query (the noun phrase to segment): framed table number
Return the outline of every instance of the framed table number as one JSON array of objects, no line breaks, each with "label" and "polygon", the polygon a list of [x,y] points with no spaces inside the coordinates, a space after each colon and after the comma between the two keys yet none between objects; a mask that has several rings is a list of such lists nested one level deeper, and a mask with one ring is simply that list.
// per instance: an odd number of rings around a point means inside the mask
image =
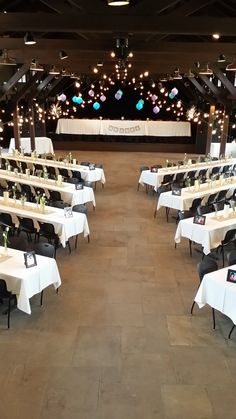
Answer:
[{"label": "framed table number", "polygon": [[195,215],[193,219],[193,223],[201,225],[205,225],[206,219],[206,217],[202,215]]},{"label": "framed table number", "polygon": [[31,252],[24,253],[24,261],[26,268],[29,268],[37,265],[37,263],[35,251],[29,251]]},{"label": "framed table number", "polygon": [[70,218],[73,217],[73,213],[71,205],[70,207],[65,207],[64,210],[64,215],[66,218]]}]

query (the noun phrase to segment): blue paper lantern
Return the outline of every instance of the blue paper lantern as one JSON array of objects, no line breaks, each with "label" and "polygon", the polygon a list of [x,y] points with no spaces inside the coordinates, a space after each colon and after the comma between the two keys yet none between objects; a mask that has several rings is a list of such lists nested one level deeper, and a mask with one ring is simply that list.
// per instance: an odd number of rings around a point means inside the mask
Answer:
[{"label": "blue paper lantern", "polygon": [[73,96],[72,99],[73,102],[76,103],[77,103],[77,96]]},{"label": "blue paper lantern", "polygon": [[139,110],[141,110],[143,108],[143,104],[139,102],[136,104],[136,109]]},{"label": "blue paper lantern", "polygon": [[169,93],[169,97],[170,99],[174,99],[175,95],[173,93]]},{"label": "blue paper lantern", "polygon": [[121,96],[123,95],[123,91],[120,89],[116,92]]},{"label": "blue paper lantern", "polygon": [[140,99],[139,102],[140,103],[143,105],[144,104],[144,100],[142,99]]},{"label": "blue paper lantern", "polygon": [[97,110],[100,108],[100,104],[98,102],[94,102],[93,107],[96,111]]},{"label": "blue paper lantern", "polygon": [[77,97],[77,104],[79,104],[79,105],[83,103],[83,101],[82,97],[78,96],[80,97]]}]

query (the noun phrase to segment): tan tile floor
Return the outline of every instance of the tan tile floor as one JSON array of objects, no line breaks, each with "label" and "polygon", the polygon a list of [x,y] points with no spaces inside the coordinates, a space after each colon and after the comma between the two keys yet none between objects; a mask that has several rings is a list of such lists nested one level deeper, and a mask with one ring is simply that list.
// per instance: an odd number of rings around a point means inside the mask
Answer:
[{"label": "tan tile floor", "polygon": [[[167,155],[146,153],[76,152],[81,160],[87,159],[104,164],[107,183],[103,190],[99,184],[96,192],[97,208],[94,213],[90,206],[88,216],[91,233],[90,245],[81,235],[78,248],[69,255],[67,250],[58,249],[58,263],[63,283],[57,296],[51,287],[45,292],[43,308],[39,308],[39,295],[31,298],[32,316],[16,311],[12,312],[12,326],[9,332],[6,328],[6,317],[0,316],[0,386],[1,390],[0,419],[209,419],[236,419],[236,331],[229,342],[226,338],[232,323],[217,312],[217,330],[211,330],[211,312],[208,307],[200,310],[196,307],[192,318],[189,313],[198,283],[196,265],[200,256],[196,252],[190,259],[187,240],[174,249],[175,220],[171,218],[167,225],[163,211],[158,212],[157,219],[152,218],[157,198],[152,193],[146,194],[143,188],[137,191],[139,165],[160,163],[166,159]],[[177,161],[181,156],[174,156]]]}]

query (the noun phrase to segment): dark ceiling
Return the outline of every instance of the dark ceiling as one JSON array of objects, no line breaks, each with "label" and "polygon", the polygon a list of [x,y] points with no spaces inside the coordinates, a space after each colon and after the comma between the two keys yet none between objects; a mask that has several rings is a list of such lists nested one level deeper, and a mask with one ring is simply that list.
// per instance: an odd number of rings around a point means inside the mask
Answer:
[{"label": "dark ceiling", "polygon": [[[216,62],[219,54],[223,53],[230,63],[236,54],[236,0],[130,0],[130,5],[123,7],[109,7],[106,0],[0,0],[0,49],[9,49],[9,55],[15,58],[18,63],[25,63],[34,58],[44,65],[54,64],[68,69],[79,74],[91,74],[99,59],[104,63],[100,71],[110,75],[114,72],[115,64],[118,58],[111,58],[110,53],[115,47],[117,39],[128,40],[128,46],[127,51],[133,51],[134,57],[129,61],[133,64],[129,72],[130,77],[137,76],[147,70],[150,75],[155,77],[165,73],[172,73],[177,66],[182,74],[190,68],[194,69],[195,62],[200,61],[202,65]],[[28,46],[24,45],[24,36],[27,31],[31,31],[37,41],[36,45]],[[58,52],[63,49],[70,56],[65,60],[61,61]],[[213,32],[219,32],[221,36],[218,41],[212,39]]]}]

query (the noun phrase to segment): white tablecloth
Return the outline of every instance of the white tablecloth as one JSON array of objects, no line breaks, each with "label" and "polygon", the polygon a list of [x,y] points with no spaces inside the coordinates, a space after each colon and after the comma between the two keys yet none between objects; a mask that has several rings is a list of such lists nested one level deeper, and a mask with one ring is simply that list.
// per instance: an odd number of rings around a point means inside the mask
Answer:
[{"label": "white tablecloth", "polygon": [[45,213],[41,213],[36,207],[36,204],[31,203],[27,203],[24,208],[17,199],[15,206],[13,199],[9,199],[8,204],[4,203],[4,199],[0,196],[0,212],[4,212],[12,214],[13,221],[17,226],[18,222],[17,216],[30,218],[34,220],[35,227],[39,229],[38,221],[54,224],[55,233],[58,234],[61,243],[63,247],[66,247],[66,243],[69,239],[69,238],[77,235],[83,233],[85,237],[89,235],[89,228],[86,215],[84,214],[73,212],[73,217],[67,218],[64,215],[64,210],[52,207],[45,206]]},{"label": "white tablecloth", "polygon": [[147,184],[154,187],[155,191],[160,186],[163,181],[165,175],[174,175],[174,180],[177,173],[183,173],[186,175],[190,171],[196,170],[197,174],[202,169],[207,169],[207,176],[209,176],[213,167],[222,167],[227,165],[232,166],[236,163],[236,159],[230,159],[227,161],[213,161],[209,163],[203,162],[205,163],[200,163],[192,164],[188,166],[180,166],[179,169],[176,165],[172,168],[164,168],[158,169],[158,172],[152,172],[149,170],[145,170],[140,173],[139,183],[143,185]]},{"label": "white tablecloth", "polygon": [[[236,143],[226,143],[225,153],[223,153],[227,156],[231,156],[235,158],[236,156]],[[219,157],[220,151],[220,143],[211,143],[210,153],[212,157]]]},{"label": "white tablecloth", "polygon": [[176,136],[187,137],[191,137],[191,126],[190,122],[176,121],[153,121],[131,120],[107,120],[73,119],[62,118],[58,120],[56,131],[57,134],[67,134],[90,135],[114,135],[137,136],[143,136],[176,137]]},{"label": "white tablecloth", "polygon": [[[47,137],[35,137],[35,142],[36,152],[39,154],[49,153],[53,154],[54,152],[53,145],[51,139]],[[20,138],[20,145],[23,149],[25,153],[31,153],[31,141],[29,137],[24,137]],[[15,149],[15,139],[11,137],[9,148],[9,152],[10,154],[13,149]]]},{"label": "white tablecloth", "polygon": [[[206,214],[206,221],[205,225],[200,225],[193,223],[193,218],[185,219],[180,221],[177,227],[175,238],[175,243],[180,243],[182,237],[189,239],[194,242],[202,245],[204,254],[210,254],[211,250],[217,247],[221,242],[224,238],[227,231],[236,228],[236,217],[228,218],[223,218],[224,211],[218,212],[219,219],[217,220],[214,213]],[[230,209],[230,214],[232,214],[232,209]]]},{"label": "white tablecloth", "polygon": [[44,188],[46,196],[49,200],[50,195],[48,190],[61,192],[60,193],[63,201],[73,206],[79,204],[83,204],[88,202],[92,202],[94,207],[96,206],[94,193],[93,188],[85,187],[81,190],[76,190],[74,184],[63,182],[61,186],[56,185],[54,180],[49,179],[47,180],[40,179],[36,176],[32,176],[28,177],[24,174],[15,175],[14,172],[9,172],[0,169],[0,182],[2,179],[5,183],[6,180],[14,182],[21,184],[25,184],[29,185],[34,188],[37,187]]},{"label": "white tablecloth", "polygon": [[89,167],[76,164],[76,165],[71,164],[48,159],[40,158],[33,158],[25,156],[12,156],[12,154],[8,154],[3,156],[5,158],[9,161],[14,160],[18,162],[26,162],[29,168],[36,164],[40,164],[44,166],[50,167],[54,167],[57,169],[62,168],[66,169],[70,171],[79,171],[81,174],[81,176],[84,180],[93,182],[98,181],[104,184],[106,181],[105,177],[104,170],[100,168],[96,168],[93,170],[89,170]]},{"label": "white tablecloth", "polygon": [[61,284],[61,280],[56,261],[55,259],[42,256],[36,255],[37,265],[27,269],[24,264],[24,252],[9,248],[7,251],[9,258],[6,259],[3,247],[0,247],[0,277],[6,281],[8,290],[17,295],[17,307],[21,310],[31,315],[30,301],[29,301],[32,296],[40,292],[50,285],[54,285],[57,289]]},{"label": "white tablecloth", "polygon": [[[201,283],[197,293],[195,299],[200,308],[207,304],[213,308],[221,312],[226,315],[236,324],[236,284],[228,282],[226,280],[229,267],[213,272],[209,273],[205,275]],[[230,269],[236,270],[236,265],[231,265]]]},{"label": "white tablecloth", "polygon": [[194,199],[198,198],[203,197],[202,203],[207,200],[208,196],[212,194],[216,193],[222,190],[229,190],[227,196],[232,194],[232,193],[236,187],[236,177],[232,178],[232,183],[228,183],[220,186],[220,181],[215,182],[217,186],[210,188],[209,184],[205,183],[200,185],[200,190],[196,192],[194,186],[189,188],[181,188],[181,196],[172,195],[172,191],[164,192],[160,194],[157,205],[157,211],[162,207],[166,207],[182,211],[183,210],[188,210],[191,206]]}]

